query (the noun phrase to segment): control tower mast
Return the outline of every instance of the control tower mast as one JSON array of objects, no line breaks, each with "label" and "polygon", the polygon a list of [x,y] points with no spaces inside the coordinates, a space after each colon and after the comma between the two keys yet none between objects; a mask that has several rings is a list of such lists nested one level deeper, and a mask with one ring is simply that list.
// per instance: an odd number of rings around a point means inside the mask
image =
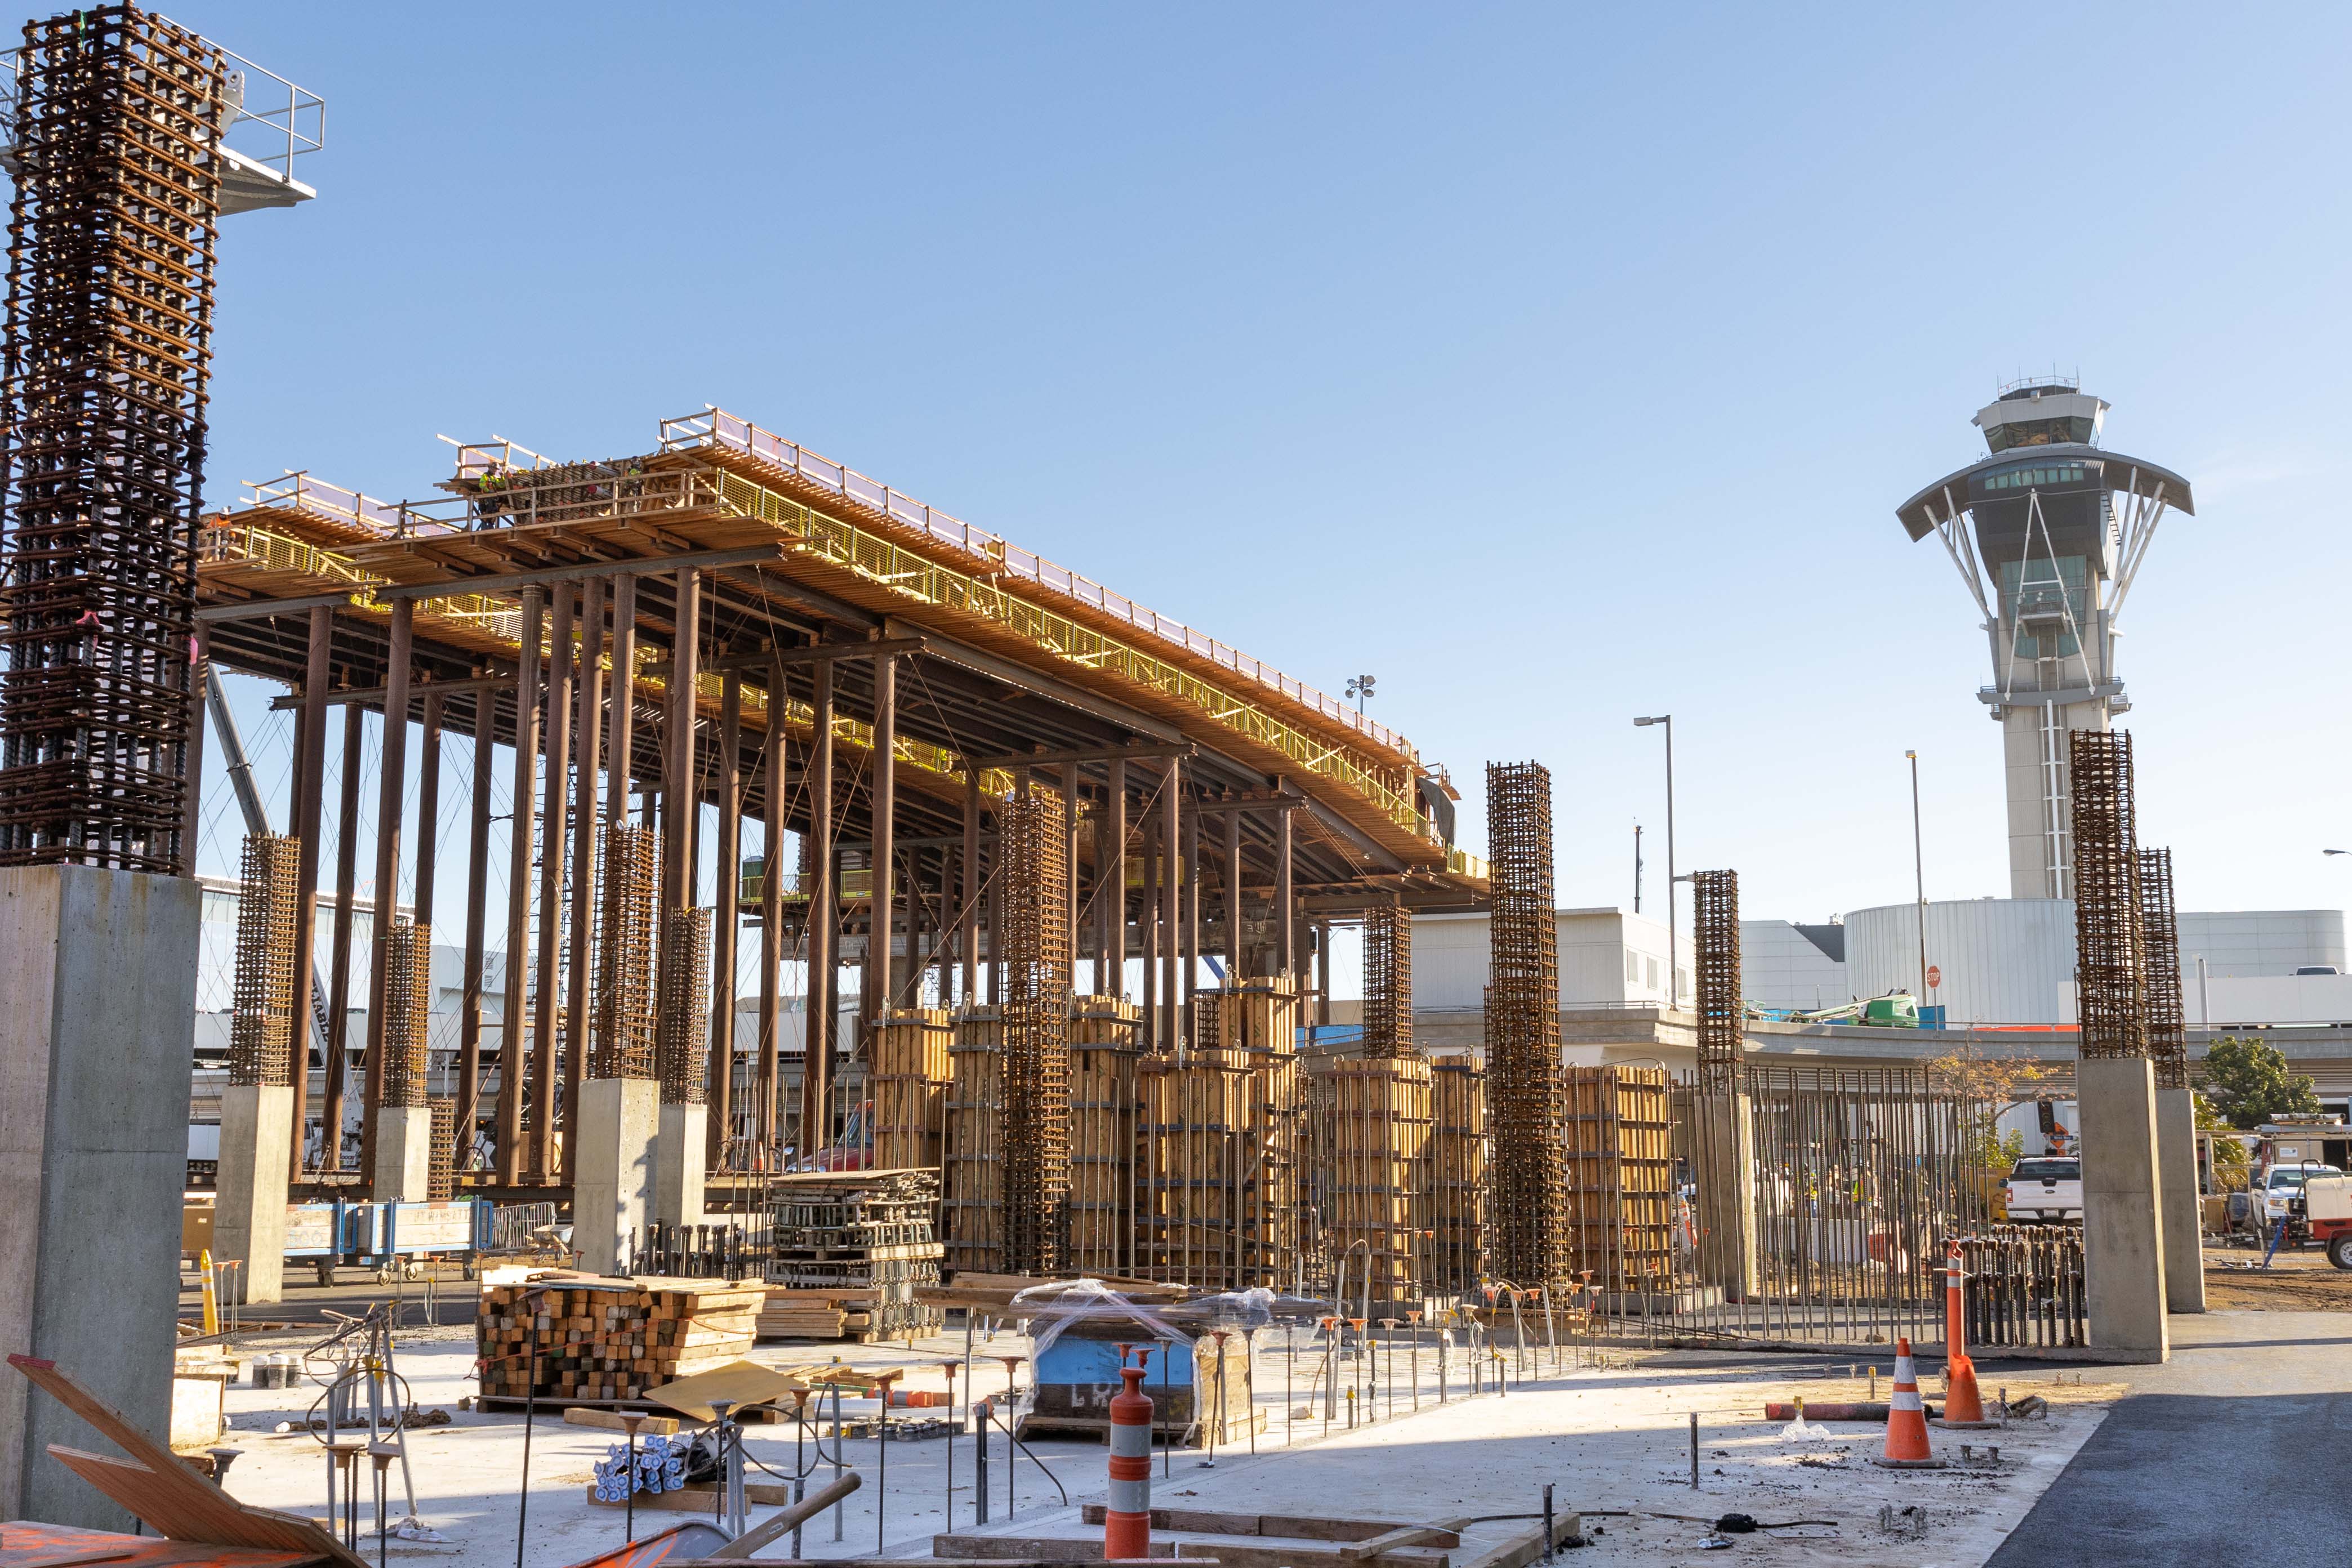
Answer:
[{"label": "control tower mast", "polygon": [[1978,694],[2002,728],[2012,898],[2063,898],[2073,896],[2067,732],[2074,729],[2105,730],[2129,705],[2116,668],[2116,623],[2157,526],[2168,507],[2195,515],[2189,482],[2154,463],[2105,450],[2099,444],[2107,403],[2054,377],[2010,385],[1974,416],[1991,455],[1921,489],[1897,510],[1914,542],[1937,534],[1979,608],[1991,651],[1993,680]]}]

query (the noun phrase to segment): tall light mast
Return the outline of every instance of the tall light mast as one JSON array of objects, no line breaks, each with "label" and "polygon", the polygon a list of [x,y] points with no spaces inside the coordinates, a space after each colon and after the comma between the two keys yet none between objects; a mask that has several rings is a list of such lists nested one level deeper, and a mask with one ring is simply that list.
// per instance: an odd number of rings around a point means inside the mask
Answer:
[{"label": "tall light mast", "polygon": [[2070,380],[2039,378],[2006,387],[1973,417],[1991,455],[1927,487],[1898,508],[1897,515],[1914,542],[1937,535],[1980,611],[1994,677],[1978,694],[2002,728],[2012,898],[2065,898],[2073,895],[2066,733],[2072,729],[2106,730],[2130,706],[2116,668],[2116,624],[2158,524],[2168,507],[2194,516],[2193,496],[2187,479],[2155,464],[2105,449],[2099,444],[2107,405]]}]

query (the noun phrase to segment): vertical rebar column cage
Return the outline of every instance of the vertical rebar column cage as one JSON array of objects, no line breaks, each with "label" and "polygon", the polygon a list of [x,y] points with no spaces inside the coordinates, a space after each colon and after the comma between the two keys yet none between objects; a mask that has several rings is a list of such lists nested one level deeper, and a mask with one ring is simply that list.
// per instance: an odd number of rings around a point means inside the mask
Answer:
[{"label": "vertical rebar column cage", "polygon": [[1048,1274],[1061,1268],[1067,1222],[1071,964],[1067,839],[1059,795],[1035,790],[1009,801],[1003,813],[1004,974],[1000,1009],[1003,1031],[1005,1267],[1012,1272]]},{"label": "vertical rebar column cage", "polygon": [[228,1068],[230,1083],[242,1086],[290,1085],[294,1012],[293,950],[297,921],[296,881],[300,843],[293,837],[265,834],[248,835],[244,843],[236,926],[233,1005]]},{"label": "vertical rebar column cage", "polygon": [[2080,1054],[2084,1058],[2143,1058],[2148,1054],[2144,1008],[2141,914],[2136,839],[2131,736],[2128,732],[2078,730],[2070,732]]},{"label": "vertical rebar column cage", "polygon": [[656,1068],[663,1104],[699,1104],[707,1102],[710,953],[712,914],[709,909],[675,909],[666,914],[659,969]]},{"label": "vertical rebar column cage", "polygon": [[228,75],[219,50],[203,38],[134,6],[115,5],[26,23],[10,139],[14,178],[5,352],[5,528],[0,549],[7,613],[0,629],[0,864],[76,863],[167,875],[183,871],[197,531],[201,513],[209,353]]},{"label": "vertical rebar column cage", "polygon": [[1487,764],[1491,899],[1490,983],[1486,995],[1487,1105],[1493,1136],[1486,1242],[1495,1273],[1524,1288],[1565,1283],[1569,1259],[1564,1198],[1564,1168],[1550,780],[1548,769],[1533,763]]},{"label": "vertical rebar column cage", "polygon": [[2171,853],[2168,847],[2137,851],[2143,964],[2142,984],[2147,1047],[2154,1067],[2156,1088],[2188,1089],[2183,982],[2179,955]]},{"label": "vertical rebar column cage", "polygon": [[1394,901],[1372,905],[1366,912],[1364,926],[1364,999],[1362,1026],[1362,1056],[1370,1058],[1392,1058],[1416,1056],[1412,1037],[1412,915]]},{"label": "vertical rebar column cage", "polygon": [[387,978],[383,990],[385,1010],[383,1041],[383,1059],[378,1079],[383,1107],[423,1108],[427,1102],[431,1002],[431,925],[405,919],[394,919],[386,933],[384,951]]},{"label": "vertical rebar column cage", "polygon": [[1738,873],[1730,870],[1696,871],[1691,875],[1693,891],[1698,1087],[1704,1094],[1726,1094],[1739,1089],[1744,1034],[1744,1011],[1741,992]]},{"label": "vertical rebar column cage", "polygon": [[644,1079],[656,1077],[657,1026],[655,986],[659,841],[654,828],[618,823],[606,828],[595,956],[594,1026],[586,1075],[590,1079]]}]

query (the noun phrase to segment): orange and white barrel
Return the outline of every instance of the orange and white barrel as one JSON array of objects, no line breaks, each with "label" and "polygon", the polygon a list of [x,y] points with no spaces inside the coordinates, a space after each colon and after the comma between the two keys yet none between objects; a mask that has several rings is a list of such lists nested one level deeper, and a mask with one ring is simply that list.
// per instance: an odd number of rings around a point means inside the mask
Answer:
[{"label": "orange and white barrel", "polygon": [[1105,1518],[1105,1560],[1139,1560],[1149,1556],[1153,1401],[1142,1392],[1144,1369],[1121,1365],[1120,1374],[1126,1385],[1110,1402],[1108,1497]]}]

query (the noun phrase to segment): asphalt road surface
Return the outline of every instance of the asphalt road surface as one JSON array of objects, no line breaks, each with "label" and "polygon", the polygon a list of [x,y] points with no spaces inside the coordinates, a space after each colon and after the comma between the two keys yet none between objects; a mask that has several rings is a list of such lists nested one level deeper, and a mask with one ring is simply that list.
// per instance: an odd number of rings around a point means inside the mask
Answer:
[{"label": "asphalt road surface", "polygon": [[2347,1514],[2342,1478],[2352,1474],[2352,1313],[2260,1311],[2172,1318],[2173,1359],[2162,1367],[2105,1369],[2132,1388],[1991,1560],[1988,1568],[2176,1568],[2258,1563],[2269,1568],[2345,1563]]}]

